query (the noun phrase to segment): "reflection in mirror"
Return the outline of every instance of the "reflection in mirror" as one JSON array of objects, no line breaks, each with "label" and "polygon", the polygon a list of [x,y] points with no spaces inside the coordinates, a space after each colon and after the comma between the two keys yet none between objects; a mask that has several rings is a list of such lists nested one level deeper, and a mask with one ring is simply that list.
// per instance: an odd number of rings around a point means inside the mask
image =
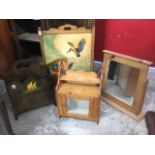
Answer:
[{"label": "reflection in mirror", "polygon": [[113,61],[110,61],[110,63],[108,75],[108,79],[106,84],[106,88],[105,91],[109,94],[110,94],[120,100],[121,100],[127,104],[127,105],[132,106],[134,101],[135,92],[137,84],[139,74],[139,70],[135,68]]},{"label": "reflection in mirror", "polygon": [[88,115],[89,113],[89,100],[74,99],[67,99],[67,101],[68,113],[77,114]]}]

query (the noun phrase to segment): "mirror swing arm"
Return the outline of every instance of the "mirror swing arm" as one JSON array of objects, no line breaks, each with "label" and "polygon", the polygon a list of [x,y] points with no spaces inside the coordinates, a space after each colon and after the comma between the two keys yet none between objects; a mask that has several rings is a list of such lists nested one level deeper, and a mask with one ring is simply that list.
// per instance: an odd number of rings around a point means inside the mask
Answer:
[{"label": "mirror swing arm", "polygon": [[[143,102],[147,85],[148,82],[147,78],[148,66],[152,64],[152,62],[128,56],[114,52],[106,50],[104,50],[103,53],[104,53],[104,57],[102,67],[103,71],[102,86],[102,99],[108,103],[112,106],[124,113],[130,117],[138,121],[142,120],[145,114],[141,112],[143,106]],[[110,62],[112,61],[118,63],[125,66],[128,66],[138,71],[137,82],[136,80],[137,86],[136,84],[133,102],[132,106],[129,106],[125,100],[123,100],[113,95],[113,93],[109,93],[105,91],[107,86],[108,86],[108,74],[110,66]],[[132,83],[133,81],[132,82],[129,78],[129,82]]]}]

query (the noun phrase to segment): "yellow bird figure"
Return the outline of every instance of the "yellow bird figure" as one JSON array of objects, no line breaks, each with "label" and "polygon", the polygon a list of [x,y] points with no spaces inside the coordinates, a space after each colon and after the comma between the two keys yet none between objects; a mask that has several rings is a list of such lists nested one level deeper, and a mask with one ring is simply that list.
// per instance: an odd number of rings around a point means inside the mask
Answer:
[{"label": "yellow bird figure", "polygon": [[32,80],[27,86],[27,91],[32,91],[36,89],[37,89],[36,82],[32,82]]}]

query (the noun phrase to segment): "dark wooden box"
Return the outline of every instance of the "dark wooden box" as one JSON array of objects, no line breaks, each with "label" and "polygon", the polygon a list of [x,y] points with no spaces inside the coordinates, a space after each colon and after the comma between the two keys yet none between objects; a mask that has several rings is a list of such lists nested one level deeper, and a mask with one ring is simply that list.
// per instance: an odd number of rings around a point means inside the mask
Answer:
[{"label": "dark wooden box", "polygon": [[17,61],[10,72],[7,74],[5,80],[8,92],[12,105],[14,112],[15,118],[17,119],[19,114],[48,104],[55,103],[54,89],[53,85],[53,81],[48,69],[48,66],[44,66],[40,64],[40,58],[36,57],[38,58],[33,58]]}]

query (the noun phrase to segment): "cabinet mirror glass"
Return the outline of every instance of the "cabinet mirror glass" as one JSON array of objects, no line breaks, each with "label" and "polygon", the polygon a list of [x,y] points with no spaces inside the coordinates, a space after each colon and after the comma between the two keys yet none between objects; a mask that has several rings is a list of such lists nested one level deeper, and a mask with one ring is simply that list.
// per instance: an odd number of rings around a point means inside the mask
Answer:
[{"label": "cabinet mirror glass", "polygon": [[67,109],[68,109],[67,113],[74,114],[88,115],[89,113],[89,100],[75,99],[67,99]]}]

